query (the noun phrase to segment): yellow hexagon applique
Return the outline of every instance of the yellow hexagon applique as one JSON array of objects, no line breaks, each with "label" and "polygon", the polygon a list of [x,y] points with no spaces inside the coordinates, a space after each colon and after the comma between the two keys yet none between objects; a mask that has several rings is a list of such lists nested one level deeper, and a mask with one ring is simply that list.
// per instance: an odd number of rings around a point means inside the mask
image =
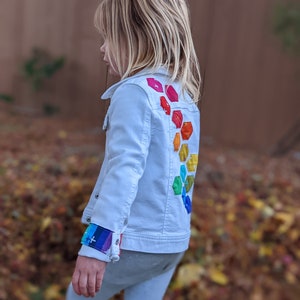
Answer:
[{"label": "yellow hexagon applique", "polygon": [[186,161],[187,158],[189,154],[188,144],[183,144],[181,147],[180,151],[179,152],[180,161],[182,162]]},{"label": "yellow hexagon applique", "polygon": [[198,155],[196,154],[191,154],[189,159],[186,164],[187,166],[188,171],[191,172],[195,172],[197,167],[198,161]]}]

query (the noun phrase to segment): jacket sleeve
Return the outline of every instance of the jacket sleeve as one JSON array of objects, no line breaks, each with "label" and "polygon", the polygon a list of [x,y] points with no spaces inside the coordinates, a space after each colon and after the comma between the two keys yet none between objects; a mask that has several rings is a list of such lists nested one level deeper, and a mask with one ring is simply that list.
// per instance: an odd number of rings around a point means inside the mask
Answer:
[{"label": "jacket sleeve", "polygon": [[138,183],[144,171],[147,157],[151,134],[150,132],[151,112],[147,94],[140,86],[128,83],[121,86],[116,90],[112,97],[108,115],[107,141],[106,145],[107,165],[107,171],[102,181],[98,183],[100,186],[99,198],[94,207],[91,219],[91,223],[87,229],[82,239],[82,247],[78,255],[92,257],[106,261],[117,261],[119,258],[119,249],[121,242],[121,235],[124,231],[127,225],[131,206],[136,196],[138,187]]}]

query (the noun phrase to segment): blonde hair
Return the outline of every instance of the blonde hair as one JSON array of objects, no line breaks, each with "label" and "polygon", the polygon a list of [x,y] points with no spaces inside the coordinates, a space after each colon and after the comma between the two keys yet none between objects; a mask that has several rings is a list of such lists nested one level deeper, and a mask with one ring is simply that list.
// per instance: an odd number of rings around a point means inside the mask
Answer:
[{"label": "blonde hair", "polygon": [[193,42],[191,31],[189,13],[185,0],[102,0],[96,11],[94,21],[97,28],[102,35],[108,46],[110,54],[114,59],[117,70],[123,79],[145,68],[150,68],[155,70],[162,66],[166,67],[171,75],[171,81],[177,80],[181,82],[183,89],[189,93],[195,102],[199,101],[201,80],[200,69]]}]

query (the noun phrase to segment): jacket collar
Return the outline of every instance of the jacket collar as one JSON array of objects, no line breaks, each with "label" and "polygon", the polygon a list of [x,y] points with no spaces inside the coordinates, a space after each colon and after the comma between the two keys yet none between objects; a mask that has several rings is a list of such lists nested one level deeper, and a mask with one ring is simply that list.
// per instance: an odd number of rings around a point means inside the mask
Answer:
[{"label": "jacket collar", "polygon": [[169,74],[165,67],[160,67],[157,69],[151,69],[147,68],[140,71],[134,75],[131,76],[119,81],[111,86],[102,94],[101,99],[104,100],[111,98],[118,87],[127,81],[133,79],[147,74],[152,75],[159,75],[157,74],[168,76]]}]

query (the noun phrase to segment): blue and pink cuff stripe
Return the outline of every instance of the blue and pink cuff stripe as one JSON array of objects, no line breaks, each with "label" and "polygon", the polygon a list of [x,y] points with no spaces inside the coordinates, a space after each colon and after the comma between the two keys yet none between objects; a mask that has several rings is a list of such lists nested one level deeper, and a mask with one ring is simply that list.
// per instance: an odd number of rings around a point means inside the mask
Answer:
[{"label": "blue and pink cuff stripe", "polygon": [[101,252],[106,254],[107,252],[110,248],[112,243],[112,236],[113,232],[109,230],[95,224],[91,223],[87,228],[81,240],[81,244],[84,245],[91,247]]}]

